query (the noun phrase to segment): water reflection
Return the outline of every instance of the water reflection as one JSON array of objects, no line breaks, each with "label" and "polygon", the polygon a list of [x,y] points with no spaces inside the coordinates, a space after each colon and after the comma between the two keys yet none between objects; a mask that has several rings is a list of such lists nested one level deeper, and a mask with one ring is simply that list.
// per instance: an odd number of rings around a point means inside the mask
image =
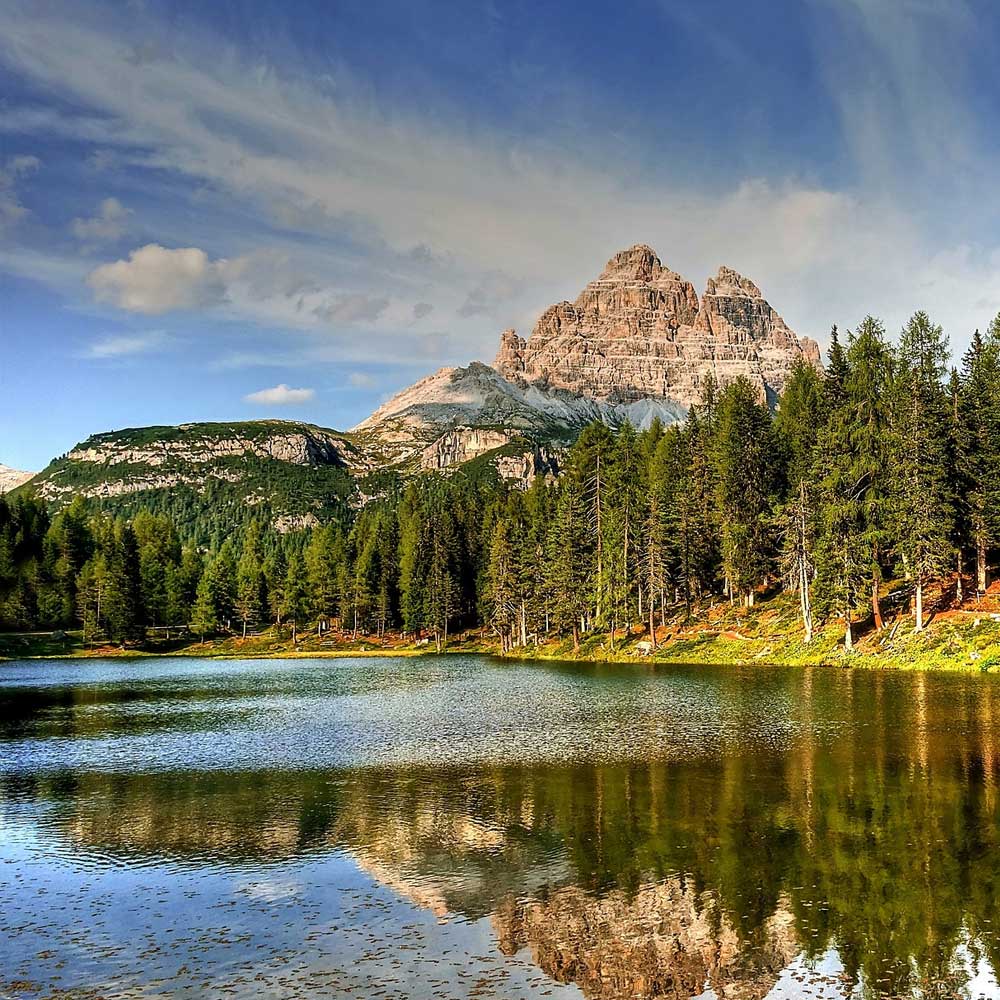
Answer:
[{"label": "water reflection", "polygon": [[[651,682],[704,692],[706,677],[726,735],[711,754],[659,753],[647,744],[616,756],[597,744],[591,759],[541,759],[438,766],[427,752],[392,766],[289,767],[297,753],[257,754],[253,767],[233,756],[228,767],[127,772],[62,766],[33,770],[23,761],[26,733],[37,743],[70,737],[78,713],[82,731],[94,726],[82,699],[40,709],[1,730],[21,757],[0,772],[4,831],[31,829],[41,852],[79,866],[108,864],[139,870],[244,873],[244,882],[283,898],[281,885],[301,883],[302,870],[346,854],[359,873],[432,919],[465,921],[490,928],[490,962],[511,955],[591,998],[651,997],[886,996],[1000,995],[991,970],[1000,968],[1000,828],[997,804],[997,685],[989,678],[735,671],[666,673]],[[144,707],[158,719],[143,739],[190,725],[192,702],[172,688],[167,712]],[[651,678],[593,672],[583,674],[605,705]],[[121,730],[106,712],[99,726],[123,740],[136,739],[135,714]],[[217,714],[198,710],[198,726],[226,745]],[[489,995],[532,995],[526,984]],[[312,927],[304,911],[298,919],[302,936]],[[0,877],[0,904],[13,891]],[[381,720],[381,737],[393,739],[392,727]],[[532,668],[515,668],[533,686]],[[687,745],[673,734],[667,748]]]}]

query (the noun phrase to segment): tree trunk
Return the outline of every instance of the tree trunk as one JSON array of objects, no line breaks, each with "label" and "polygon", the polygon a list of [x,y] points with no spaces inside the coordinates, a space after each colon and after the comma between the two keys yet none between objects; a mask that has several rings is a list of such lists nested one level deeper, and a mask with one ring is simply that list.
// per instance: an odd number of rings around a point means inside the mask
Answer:
[{"label": "tree trunk", "polygon": [[810,590],[808,579],[808,571],[804,559],[800,563],[800,605],[805,634],[804,638],[805,644],[811,644],[813,637],[813,631]]},{"label": "tree trunk", "polygon": [[923,617],[923,579],[918,577],[915,593],[915,632],[921,632],[924,626]]},{"label": "tree trunk", "polygon": [[987,588],[986,543],[985,534],[983,530],[979,529],[976,534],[977,579],[977,591],[981,594],[986,592]]},{"label": "tree trunk", "polygon": [[573,653],[578,655],[580,646],[579,640],[580,636],[579,629],[576,622],[574,620],[573,629]]},{"label": "tree trunk", "polygon": [[245,618],[242,623],[242,637],[245,641],[247,633],[247,622]]},{"label": "tree trunk", "polygon": [[956,605],[960,607],[964,600],[964,592],[963,575],[964,567],[961,547],[959,546],[957,550],[957,569],[955,597]]},{"label": "tree trunk", "polygon": [[601,457],[598,453],[596,460],[596,477],[595,492],[596,514],[596,570],[597,574],[596,585],[596,620],[600,621],[602,613],[603,581],[603,545],[602,530]]},{"label": "tree trunk", "polygon": [[846,617],[845,646],[846,651],[853,651],[854,646],[853,635],[853,625],[850,613]]},{"label": "tree trunk", "polygon": [[876,631],[881,631],[885,625],[882,618],[879,598],[879,583],[878,576],[874,574],[872,582],[872,606],[874,622]]},{"label": "tree trunk", "polygon": [[526,612],[525,603],[522,599],[520,610],[520,642],[523,647],[527,646]]},{"label": "tree trunk", "polygon": [[746,599],[746,606],[748,609],[755,607],[755,593],[752,589],[747,592]]},{"label": "tree trunk", "polygon": [[649,622],[649,631],[651,646],[654,650],[656,647],[655,619],[654,616],[655,612],[653,599],[650,599],[648,608]]}]

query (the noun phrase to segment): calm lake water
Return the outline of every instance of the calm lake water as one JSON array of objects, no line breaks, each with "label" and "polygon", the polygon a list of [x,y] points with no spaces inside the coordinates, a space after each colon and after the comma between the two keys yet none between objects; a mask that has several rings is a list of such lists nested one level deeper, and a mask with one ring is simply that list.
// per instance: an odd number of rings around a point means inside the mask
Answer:
[{"label": "calm lake water", "polygon": [[1000,997],[994,969],[1000,970],[1000,685],[997,678],[764,668],[529,665],[452,655],[440,658],[220,662],[181,660],[0,663],[0,997],[99,997],[588,998]]}]

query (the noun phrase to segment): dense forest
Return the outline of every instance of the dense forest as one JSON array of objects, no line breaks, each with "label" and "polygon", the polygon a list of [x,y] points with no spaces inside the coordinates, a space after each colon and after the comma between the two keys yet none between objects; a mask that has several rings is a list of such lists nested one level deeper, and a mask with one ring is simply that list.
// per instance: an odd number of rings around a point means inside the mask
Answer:
[{"label": "dense forest", "polygon": [[215,547],[184,545],[170,516],[147,511],[116,520],[78,500],[50,520],[44,503],[24,492],[0,503],[0,629],[82,628],[86,642],[142,643],[151,627],[186,626],[197,638],[279,625],[295,634],[305,627],[381,635],[396,630],[446,643],[450,632],[483,625],[505,651],[553,636],[606,632],[613,649],[618,634],[642,624],[655,646],[656,628],[670,612],[723,598],[752,605],[758,595],[779,588],[797,594],[806,642],[819,622],[842,621],[846,648],[853,647],[855,622],[864,617],[882,627],[881,591],[888,578],[908,581],[916,631],[926,622],[925,595],[929,582],[947,580],[959,602],[966,588],[984,592],[1000,542],[1000,317],[974,338],[958,369],[949,370],[950,347],[940,326],[918,311],[892,345],[880,321],[869,317],[842,342],[835,327],[825,372],[799,364],[773,413],[754,385],[742,378],[720,388],[710,381],[684,424],[642,430],[588,425],[569,450],[558,482],[538,478],[528,491],[463,475],[422,474],[391,494],[309,531],[283,535],[252,519]]}]

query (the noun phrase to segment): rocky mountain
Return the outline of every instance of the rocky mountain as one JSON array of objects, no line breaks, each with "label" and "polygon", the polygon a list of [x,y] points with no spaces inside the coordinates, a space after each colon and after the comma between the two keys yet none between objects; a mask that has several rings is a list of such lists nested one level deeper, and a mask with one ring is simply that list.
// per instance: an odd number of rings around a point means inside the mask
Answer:
[{"label": "rocky mountain", "polygon": [[[641,428],[657,417],[667,423],[678,421],[700,399],[709,375],[722,385],[744,375],[758,387],[762,400],[775,401],[797,360],[820,364],[817,343],[792,332],[751,280],[722,267],[700,298],[691,283],[662,264],[650,246],[638,245],[616,254],[573,302],[562,302],[545,310],[527,339],[505,330],[494,364],[444,368],[397,394],[348,433],[280,420],[131,429],[94,435],[33,478],[31,486],[57,508],[79,493],[125,514],[143,505],[168,512],[178,521],[230,523],[263,511],[280,530],[292,530],[320,521],[339,503],[361,504],[387,489],[386,477],[464,466],[470,474],[488,473],[527,485],[537,475],[557,475],[560,449],[586,424],[598,419],[616,427],[626,420]],[[16,486],[26,477],[0,466],[0,490]]]},{"label": "rocky mountain", "polygon": [[237,523],[250,513],[264,514],[282,531],[317,523],[339,503],[354,500],[358,480],[372,469],[368,459],[346,435],[300,422],[268,420],[236,423],[202,423],[120,430],[94,435],[52,463],[31,480],[30,487],[57,509],[79,494],[125,514],[142,506],[169,513],[182,525],[190,521],[204,522],[203,511],[210,507],[224,522]]},{"label": "rocky mountain", "polygon": [[14,489],[33,477],[33,473],[20,471],[9,467],[0,463],[0,494],[8,492]]},{"label": "rocky mountain", "polygon": [[669,423],[681,418],[701,397],[709,375],[721,386],[743,375],[758,387],[761,397],[774,404],[797,360],[819,365],[819,346],[809,338],[799,338],[763,297],[756,284],[729,268],[721,267],[700,299],[691,283],[663,265],[651,247],[638,244],[613,256],[599,277],[588,284],[573,303],[563,302],[545,309],[527,340],[511,329],[503,332],[493,368],[476,362],[464,368],[444,368],[398,394],[355,428],[390,461],[407,461],[419,454],[421,465],[434,467],[434,443],[443,433],[468,437],[468,447],[475,451],[474,432],[483,429],[555,440],[571,436],[579,426],[597,418],[616,425],[627,419],[641,428],[657,416]]}]

